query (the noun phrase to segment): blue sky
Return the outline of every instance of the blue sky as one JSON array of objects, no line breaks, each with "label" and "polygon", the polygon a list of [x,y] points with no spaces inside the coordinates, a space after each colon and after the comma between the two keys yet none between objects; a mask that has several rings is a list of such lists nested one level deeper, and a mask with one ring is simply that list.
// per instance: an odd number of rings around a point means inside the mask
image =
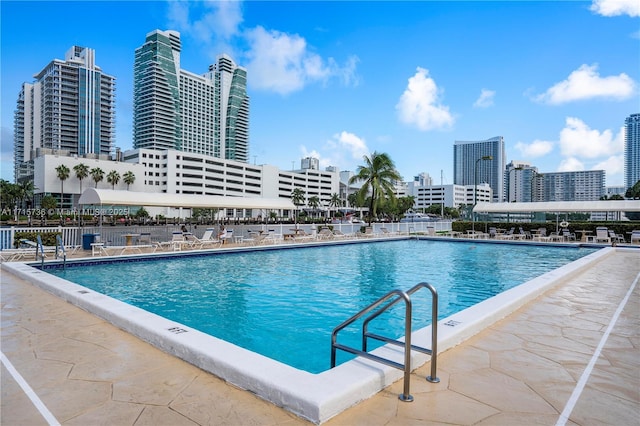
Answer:
[{"label": "blue sky", "polygon": [[446,1],[360,1],[348,2],[274,1],[216,2],[194,1],[147,2],[119,1],[1,1],[1,94],[2,179],[13,180],[13,113],[22,83],[28,82],[54,58],[62,59],[73,44],[96,50],[96,63],[106,73],[117,77],[116,147],[132,149],[133,50],[143,44],[147,33],[156,29],[180,31],[182,41],[181,68],[202,75],[221,52],[248,69],[248,91],[251,98],[250,162],[275,165],[283,169],[299,168],[300,158],[311,155],[320,158],[322,168],[331,165],[354,171],[364,156],[374,151],[389,153],[405,181],[425,171],[438,183],[453,184],[453,145],[455,140],[482,140],[497,136],[505,137],[507,160],[528,161],[542,172],[605,169],[608,186],[623,184],[623,121],[628,115],[640,112],[640,2],[636,0],[563,1]]}]

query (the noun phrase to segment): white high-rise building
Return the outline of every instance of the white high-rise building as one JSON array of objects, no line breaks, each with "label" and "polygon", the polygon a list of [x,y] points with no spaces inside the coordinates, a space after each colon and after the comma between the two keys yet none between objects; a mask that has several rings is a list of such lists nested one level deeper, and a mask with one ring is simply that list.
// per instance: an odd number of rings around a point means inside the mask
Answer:
[{"label": "white high-rise building", "polygon": [[483,141],[455,141],[454,146],[454,184],[466,186],[477,186],[487,182],[491,188],[493,196],[493,202],[499,202],[503,201],[504,193],[504,172],[506,165],[506,161],[504,140],[502,135]]},{"label": "white high-rise building", "polygon": [[529,163],[515,160],[507,164],[505,172],[505,202],[530,202],[534,200],[535,187],[534,189],[536,176],[539,174],[537,167],[532,167]]},{"label": "white high-rise building", "polygon": [[115,78],[102,72],[101,68],[95,64],[95,50],[85,47],[73,46],[65,53],[65,60],[54,59],[38,73],[34,75],[35,81],[31,83],[24,83],[18,98],[14,119],[14,180],[33,179],[34,167],[33,159],[40,152],[59,152],[63,151],[72,155],[107,156],[112,154],[115,136]]},{"label": "white high-rise building", "polygon": [[236,65],[228,55],[220,55],[216,64],[210,65],[207,73],[198,75],[180,68],[181,41],[179,32],[155,30],[147,34],[145,43],[135,51],[134,76],[134,148],[151,149],[173,149],[186,152],[203,154],[218,158],[247,162],[249,157],[249,98],[246,91],[247,78],[246,69]]}]

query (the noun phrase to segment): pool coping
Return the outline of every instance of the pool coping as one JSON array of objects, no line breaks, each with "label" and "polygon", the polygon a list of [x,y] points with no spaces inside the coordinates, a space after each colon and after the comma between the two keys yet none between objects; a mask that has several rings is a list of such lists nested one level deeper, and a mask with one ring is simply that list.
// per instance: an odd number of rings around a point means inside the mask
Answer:
[{"label": "pool coping", "polygon": [[[341,364],[335,368],[318,374],[314,374],[299,370],[178,323],[145,311],[52,275],[24,263],[3,263],[12,273],[57,296],[105,320],[168,353],[184,360],[316,424],[324,422],[348,408],[373,395],[402,377],[402,371],[361,358]],[[462,311],[438,322],[438,354],[455,346],[502,318],[583,268],[596,262],[617,249],[607,247],[540,276]],[[402,349],[395,347],[384,346],[373,352],[378,355],[403,363]],[[412,333],[413,344],[430,347],[431,326]],[[429,356],[418,353],[412,353],[412,367],[416,368],[429,361]]]}]

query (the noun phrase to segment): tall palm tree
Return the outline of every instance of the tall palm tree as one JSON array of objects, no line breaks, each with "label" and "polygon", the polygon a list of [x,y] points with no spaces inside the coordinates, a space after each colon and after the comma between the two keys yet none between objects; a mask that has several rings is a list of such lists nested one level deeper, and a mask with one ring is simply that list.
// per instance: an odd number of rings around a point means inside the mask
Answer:
[{"label": "tall palm tree", "polygon": [[366,154],[363,158],[365,164],[357,167],[356,174],[349,179],[349,184],[363,182],[362,186],[357,192],[359,200],[364,200],[368,195],[370,196],[369,213],[369,226],[376,215],[376,211],[380,200],[386,198],[395,199],[394,188],[395,182],[401,180],[401,176],[397,171],[394,163],[386,153],[373,152],[369,158]]},{"label": "tall palm tree", "polygon": [[59,165],[59,166],[55,168],[58,179],[61,181],[61,198],[60,207],[63,208],[64,206],[64,181],[69,178],[70,174],[70,169],[65,165]]},{"label": "tall palm tree", "polygon": [[82,180],[88,177],[89,175],[89,168],[86,164],[82,163],[81,163],[74,166],[73,169],[75,173],[76,178],[79,180],[80,184],[80,193],[82,193]]},{"label": "tall palm tree", "polygon": [[98,183],[102,181],[104,177],[104,172],[101,168],[97,167],[90,170],[90,174],[95,183],[95,188],[97,188],[98,184]]},{"label": "tall palm tree", "polygon": [[127,171],[123,176],[123,181],[127,186],[127,190],[129,190],[129,186],[134,183],[135,179],[135,175],[133,172],[129,171]]},{"label": "tall palm tree", "polygon": [[[297,207],[304,204],[305,200],[305,195],[303,191],[299,188],[295,188],[292,192],[291,197],[293,204]],[[297,211],[294,217],[294,218],[297,224]]]},{"label": "tall palm tree", "polygon": [[107,178],[107,182],[111,184],[112,185],[112,189],[115,189],[115,184],[116,186],[119,182],[121,177],[119,173],[117,171],[113,170],[108,173]]},{"label": "tall palm tree", "polygon": [[342,201],[338,193],[333,193],[331,196],[329,203],[329,207],[333,207],[337,209],[338,207],[342,207]]},{"label": "tall palm tree", "polygon": [[318,196],[313,196],[308,199],[308,204],[310,208],[314,210],[314,213],[316,213],[316,211],[320,205],[320,200]]}]

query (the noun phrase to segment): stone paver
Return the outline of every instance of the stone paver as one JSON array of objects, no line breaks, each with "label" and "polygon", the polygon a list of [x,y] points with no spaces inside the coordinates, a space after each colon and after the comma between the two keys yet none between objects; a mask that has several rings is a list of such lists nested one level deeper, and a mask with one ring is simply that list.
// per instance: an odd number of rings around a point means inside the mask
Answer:
[{"label": "stone paver", "polygon": [[[412,403],[401,402],[397,397],[402,391],[402,380],[326,422],[327,426],[358,425],[549,425],[555,424],[623,298],[640,273],[640,250],[615,252],[463,343],[441,354],[438,361],[440,384],[425,381],[430,372],[428,364],[417,369],[411,376]],[[83,311],[3,271],[2,276],[2,352],[29,384],[60,423],[66,425],[309,425],[306,421],[159,350]],[[636,287],[600,355],[567,424],[586,425],[597,424],[636,425],[640,416],[640,285]],[[47,424],[3,365],[0,424],[9,426]]]}]

